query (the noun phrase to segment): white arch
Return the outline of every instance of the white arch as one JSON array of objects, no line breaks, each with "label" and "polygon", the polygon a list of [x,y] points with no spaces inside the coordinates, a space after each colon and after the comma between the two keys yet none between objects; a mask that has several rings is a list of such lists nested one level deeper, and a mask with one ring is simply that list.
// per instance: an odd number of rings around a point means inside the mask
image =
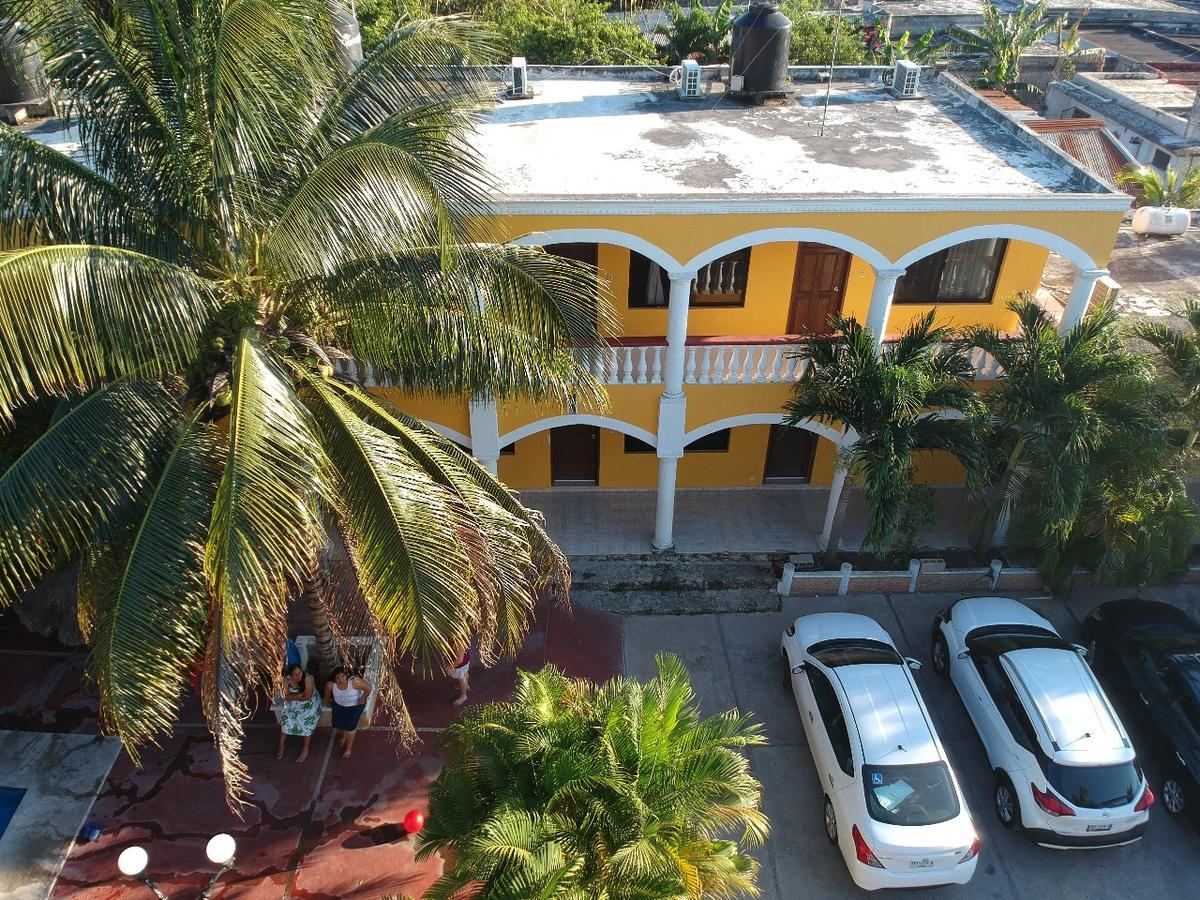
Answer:
[{"label": "white arch", "polygon": [[557,427],[581,424],[602,427],[635,437],[653,447],[657,447],[657,438],[655,434],[642,428],[612,418],[587,414],[568,414],[543,419],[532,422],[500,436],[499,445],[503,447],[537,433]]},{"label": "white arch", "polygon": [[[684,437],[684,446],[698,439],[720,430],[745,425],[778,425],[784,423],[784,416],[780,413],[749,413],[726,418],[700,426],[686,433]],[[831,427],[807,418],[793,426],[808,430],[837,444],[842,440],[842,434]]]},{"label": "white arch", "polygon": [[638,253],[655,262],[668,272],[676,272],[683,269],[679,262],[670,254],[653,244],[637,236],[611,229],[600,229],[583,228],[579,229],[558,229],[545,232],[535,232],[512,239],[509,243],[519,246],[541,246],[558,243],[601,243],[624,247]]},{"label": "white arch", "polygon": [[1078,246],[1059,235],[1036,228],[1022,225],[993,224],[967,227],[938,237],[906,253],[892,265],[902,269],[938,251],[969,241],[990,238],[1010,238],[1024,241],[1042,246],[1058,253],[1081,270],[1090,270],[1098,267],[1094,260]]},{"label": "white arch", "polygon": [[688,262],[683,268],[688,271],[696,271],[714,260],[747,247],[771,242],[809,242],[830,245],[850,252],[867,262],[875,269],[889,268],[893,265],[883,253],[860,240],[841,233],[818,228],[802,227],[776,227],[747,233],[731,238],[703,251]]},{"label": "white arch", "polygon": [[467,435],[438,423],[423,419],[424,424],[439,434],[469,449],[472,447],[472,439]]}]

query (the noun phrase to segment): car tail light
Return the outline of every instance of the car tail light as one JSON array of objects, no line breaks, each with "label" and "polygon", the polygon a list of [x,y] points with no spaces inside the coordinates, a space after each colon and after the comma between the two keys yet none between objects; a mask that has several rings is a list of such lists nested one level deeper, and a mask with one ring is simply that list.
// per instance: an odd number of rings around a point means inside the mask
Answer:
[{"label": "car tail light", "polygon": [[978,855],[980,847],[980,839],[977,834],[970,847],[958,862],[958,864],[963,864],[973,859]]},{"label": "car tail light", "polygon": [[1032,792],[1037,805],[1048,814],[1054,816],[1075,816],[1075,811],[1050,791],[1042,792],[1035,785],[1031,785]]},{"label": "car tail light", "polygon": [[1135,812],[1149,810],[1153,805],[1156,798],[1148,784],[1146,785],[1141,796],[1138,801],[1135,807]]},{"label": "car tail light", "polygon": [[871,867],[880,868],[884,868],[866,843],[856,824],[852,828],[852,836],[855,846],[856,856],[859,862]]}]

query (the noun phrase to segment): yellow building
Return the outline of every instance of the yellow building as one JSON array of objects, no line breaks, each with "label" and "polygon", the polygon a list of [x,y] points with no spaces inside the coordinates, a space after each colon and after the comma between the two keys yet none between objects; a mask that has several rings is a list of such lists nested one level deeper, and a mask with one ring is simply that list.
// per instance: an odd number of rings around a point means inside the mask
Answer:
[{"label": "yellow building", "polygon": [[[919,99],[897,99],[880,82],[880,69],[839,70],[828,96],[816,70],[793,70],[794,96],[777,103],[751,107],[723,96],[715,67],[705,71],[704,98],[685,102],[658,73],[645,69],[531,70],[532,98],[502,100],[479,128],[479,148],[504,189],[503,216],[491,224],[502,239],[594,262],[615,300],[620,325],[607,354],[586,361],[608,386],[609,409],[588,410],[401,397],[404,406],[471,450],[516,490],[570,485],[657,489],[654,547],[671,547],[675,487],[745,487],[774,482],[831,485],[830,509],[842,484],[834,463],[841,434],[815,421],[793,430],[780,426],[780,409],[799,373],[793,353],[801,333],[821,332],[831,312],[853,314],[884,339],[932,307],[950,324],[990,323],[1007,330],[1015,321],[1004,305],[1020,291],[1036,291],[1051,251],[1078,271],[1064,318],[1081,318],[1111,249],[1129,197],[1098,181],[951,77],[925,69]],[[954,481],[961,473],[935,462],[922,472],[927,481]]]}]

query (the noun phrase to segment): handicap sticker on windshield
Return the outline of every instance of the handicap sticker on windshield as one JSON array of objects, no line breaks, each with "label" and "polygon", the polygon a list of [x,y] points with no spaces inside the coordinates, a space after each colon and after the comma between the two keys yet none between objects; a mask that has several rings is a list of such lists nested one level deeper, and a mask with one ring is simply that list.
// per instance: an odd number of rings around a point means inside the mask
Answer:
[{"label": "handicap sticker on windshield", "polygon": [[872,772],[871,775],[872,785],[884,785],[884,777],[883,773],[879,772]]}]

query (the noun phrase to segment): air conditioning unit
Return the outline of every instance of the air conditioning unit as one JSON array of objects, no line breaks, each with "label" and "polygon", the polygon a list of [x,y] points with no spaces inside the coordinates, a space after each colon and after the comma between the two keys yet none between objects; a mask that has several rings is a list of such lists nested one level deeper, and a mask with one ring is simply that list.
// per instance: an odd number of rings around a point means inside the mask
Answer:
[{"label": "air conditioning unit", "polygon": [[895,64],[892,76],[892,92],[897,98],[908,99],[919,97],[920,66],[908,60],[898,60]]},{"label": "air conditioning unit", "polygon": [[678,96],[682,100],[698,100],[703,98],[701,87],[701,69],[697,61],[693,59],[684,59],[679,67]]},{"label": "air conditioning unit", "polygon": [[534,95],[529,83],[527,65],[525,57],[513,57],[511,63],[511,78],[506,95],[511,98],[529,98]]}]

